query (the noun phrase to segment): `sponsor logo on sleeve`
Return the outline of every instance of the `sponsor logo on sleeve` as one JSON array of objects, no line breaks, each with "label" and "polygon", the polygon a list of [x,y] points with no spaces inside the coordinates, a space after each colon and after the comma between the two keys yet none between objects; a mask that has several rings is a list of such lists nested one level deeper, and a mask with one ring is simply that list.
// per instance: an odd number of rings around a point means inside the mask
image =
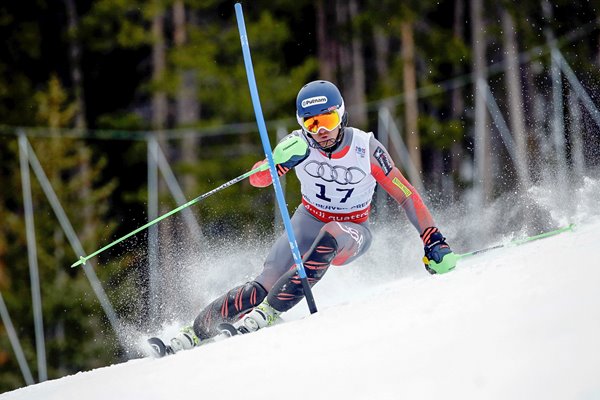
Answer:
[{"label": "sponsor logo on sleeve", "polygon": [[402,191],[406,197],[410,197],[412,195],[412,191],[407,187],[396,177],[394,177],[392,181],[394,185],[395,185],[402,190]]},{"label": "sponsor logo on sleeve", "polygon": [[390,173],[393,168],[393,164],[390,159],[389,159],[387,154],[381,147],[377,147],[377,148],[374,153],[374,157],[379,163],[386,176]]}]

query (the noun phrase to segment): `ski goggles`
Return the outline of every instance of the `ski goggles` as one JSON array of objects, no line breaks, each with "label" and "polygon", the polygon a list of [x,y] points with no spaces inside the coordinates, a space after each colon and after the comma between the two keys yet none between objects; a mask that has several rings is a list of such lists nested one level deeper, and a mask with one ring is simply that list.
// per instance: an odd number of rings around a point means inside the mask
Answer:
[{"label": "ski goggles", "polygon": [[331,131],[338,127],[341,123],[341,119],[340,115],[336,109],[333,112],[327,113],[305,118],[302,124],[305,130],[310,133],[314,134],[318,133],[321,128]]}]

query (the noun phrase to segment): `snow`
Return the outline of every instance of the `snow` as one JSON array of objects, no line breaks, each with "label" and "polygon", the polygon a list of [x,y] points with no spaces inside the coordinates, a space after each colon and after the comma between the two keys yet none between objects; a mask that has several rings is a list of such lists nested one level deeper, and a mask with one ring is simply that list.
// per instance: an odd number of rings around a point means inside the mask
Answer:
[{"label": "snow", "polygon": [[[240,398],[245,400],[270,398],[303,399],[600,399],[600,259],[597,253],[599,225],[597,189],[576,204],[587,209],[574,217],[575,231],[512,247],[507,247],[461,260],[456,270],[445,275],[429,276],[416,261],[404,269],[414,272],[401,274],[389,283],[375,283],[356,271],[369,268],[370,257],[344,268],[333,269],[314,290],[319,312],[310,316],[304,302],[285,315],[286,322],[252,334],[236,337],[161,359],[143,358],[34,385],[0,395],[1,400],[103,399]],[[390,252],[386,263],[398,262]]]}]

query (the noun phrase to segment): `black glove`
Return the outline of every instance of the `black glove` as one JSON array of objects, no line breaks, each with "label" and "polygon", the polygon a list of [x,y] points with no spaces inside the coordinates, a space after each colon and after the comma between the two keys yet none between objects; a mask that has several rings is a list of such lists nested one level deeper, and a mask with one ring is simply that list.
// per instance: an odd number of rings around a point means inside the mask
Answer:
[{"label": "black glove", "polygon": [[424,251],[425,255],[423,259],[424,264],[427,271],[432,274],[440,274],[448,272],[455,268],[458,257],[452,251],[438,228],[434,227],[430,227],[425,230],[421,236],[424,243]]}]

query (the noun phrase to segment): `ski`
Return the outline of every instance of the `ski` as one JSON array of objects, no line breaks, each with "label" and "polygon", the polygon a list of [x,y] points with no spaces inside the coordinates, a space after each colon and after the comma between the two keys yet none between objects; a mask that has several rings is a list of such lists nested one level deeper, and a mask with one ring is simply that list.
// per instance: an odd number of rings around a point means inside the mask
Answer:
[{"label": "ski", "polygon": [[[168,355],[174,354],[179,351],[202,346],[229,338],[238,335],[250,333],[259,329],[259,324],[253,318],[246,318],[238,329],[234,324],[227,322],[221,322],[216,326],[217,335],[207,339],[201,340],[194,340],[188,337],[187,338],[192,346],[184,346],[176,343],[175,338],[171,340],[170,344],[166,344],[163,340],[158,337],[152,337],[147,339],[152,354],[157,358],[161,358]],[[258,312],[266,319],[264,312],[259,310]]]},{"label": "ski", "polygon": [[[161,358],[170,355],[177,353],[173,348],[173,347],[167,344],[161,339],[157,337],[152,337],[147,339],[152,355],[156,358]],[[209,339],[205,339],[202,343],[204,345],[225,339],[229,338],[236,335],[241,334],[232,324],[226,323],[222,323],[217,326],[217,328],[220,333],[216,336]]]}]

